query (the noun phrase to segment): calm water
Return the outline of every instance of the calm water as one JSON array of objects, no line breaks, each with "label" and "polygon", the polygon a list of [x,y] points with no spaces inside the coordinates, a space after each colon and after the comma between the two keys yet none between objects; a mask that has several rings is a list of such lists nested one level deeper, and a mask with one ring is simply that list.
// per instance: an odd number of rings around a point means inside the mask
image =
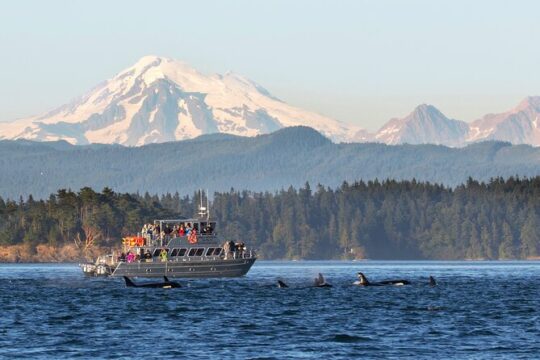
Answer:
[{"label": "calm water", "polygon": [[[540,263],[528,262],[498,263],[438,262],[258,262],[246,277],[238,279],[181,281],[186,287],[179,289],[148,289],[126,288],[120,279],[85,278],[75,265],[0,265],[0,357],[63,358],[126,358],[130,357],[219,359],[350,358],[540,358]],[[413,280],[412,286],[362,288],[349,286],[355,279],[355,271],[363,271],[372,281],[395,277]],[[323,273],[334,288],[309,288],[318,271]],[[291,288],[281,290],[274,285],[277,278],[285,280]],[[440,284],[434,288],[427,286],[428,274],[434,275]]]}]

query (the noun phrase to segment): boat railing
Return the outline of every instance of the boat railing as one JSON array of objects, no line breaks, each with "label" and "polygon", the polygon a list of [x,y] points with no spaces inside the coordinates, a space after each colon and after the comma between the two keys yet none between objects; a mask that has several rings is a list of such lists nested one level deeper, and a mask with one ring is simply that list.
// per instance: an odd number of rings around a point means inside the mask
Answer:
[{"label": "boat railing", "polygon": [[245,259],[249,259],[256,258],[256,253],[253,249],[240,252],[231,252],[227,254],[222,253],[221,255],[215,256],[212,255],[208,256],[204,255],[200,256],[176,256],[168,257],[165,262],[160,256],[155,256],[151,258],[145,259],[140,259],[134,260],[130,262],[126,260],[118,260],[117,263],[150,263],[173,262],[180,262],[203,261],[208,261]]},{"label": "boat railing", "polygon": [[188,235],[162,235],[164,236],[158,235],[146,235],[142,236],[145,240],[145,245],[156,246],[164,246],[173,240],[178,240],[182,242],[189,243],[193,241],[197,243],[207,243],[215,241],[216,237],[215,233],[210,234],[197,234],[195,238],[192,238]]}]

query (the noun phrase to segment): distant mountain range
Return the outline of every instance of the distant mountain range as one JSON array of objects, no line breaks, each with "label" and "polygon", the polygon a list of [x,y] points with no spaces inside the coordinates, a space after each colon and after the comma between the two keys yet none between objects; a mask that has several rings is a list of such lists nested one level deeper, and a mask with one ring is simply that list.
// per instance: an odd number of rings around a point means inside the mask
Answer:
[{"label": "distant mountain range", "polygon": [[92,145],[74,146],[64,141],[48,142],[36,142],[24,140],[0,140],[0,196],[14,199],[31,194],[38,198],[46,197],[60,188],[79,189],[87,185],[99,190],[105,187],[124,192],[174,193],[189,194],[201,188],[213,191],[227,191],[232,188],[240,190],[274,191],[291,186],[300,187],[307,181],[315,188],[317,184],[335,187],[346,181],[385,179],[414,179],[440,183],[451,186],[465,182],[469,176],[486,181],[495,176],[540,176],[540,148],[492,141],[472,144],[462,148],[453,148],[435,145],[390,145],[371,143],[336,144],[309,127],[289,127],[270,134],[251,137],[242,137],[224,134],[203,135],[195,139],[134,147],[115,145]]},{"label": "distant mountain range", "polygon": [[448,118],[433,106],[424,104],[419,106],[410,114],[404,118],[391,120],[380,129],[377,133],[370,136],[365,134],[357,140],[364,141],[374,141],[389,144],[439,144],[451,146],[463,146],[471,143],[488,140],[496,140],[505,141],[515,144],[529,144],[535,146],[540,146],[540,97],[528,97],[512,110],[498,114],[489,114],[471,123]]},{"label": "distant mountain range", "polygon": [[470,123],[448,118],[431,105],[420,105],[410,114],[403,118],[390,120],[376,133],[289,105],[273,96],[261,86],[246,78],[233,73],[205,75],[186,64],[176,60],[154,56],[147,56],[140,59],[136,64],[97,86],[86,94],[68,104],[41,115],[9,122],[0,122],[0,139],[26,139],[40,141],[65,140],[72,144],[84,145],[93,143],[116,144],[135,146],[194,138],[203,134],[222,133],[244,136],[253,136],[270,133],[279,129],[292,126],[310,126],[336,142],[378,142],[388,144],[439,144],[457,147],[484,140],[501,140],[516,144],[540,145],[539,117],[540,113],[540,97],[528,97],[515,108],[500,114],[491,114]]}]

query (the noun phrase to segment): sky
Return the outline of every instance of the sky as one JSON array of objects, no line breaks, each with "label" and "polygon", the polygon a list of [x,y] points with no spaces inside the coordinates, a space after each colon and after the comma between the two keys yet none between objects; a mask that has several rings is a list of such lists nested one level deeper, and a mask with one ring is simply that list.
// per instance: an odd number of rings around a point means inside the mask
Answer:
[{"label": "sky", "polygon": [[403,117],[421,103],[433,104],[450,118],[472,121],[488,113],[503,112],[513,107],[526,96],[540,95],[540,45],[539,1],[384,0],[362,1],[272,0],[198,1],[120,1],[60,1],[56,0],[40,1],[2,1],[0,6],[0,120],[4,121],[44,113],[83,94],[99,83],[133,64],[143,55],[155,55],[183,60],[204,73],[222,73],[233,71],[253,80],[287,103],[374,131],[392,117]]}]

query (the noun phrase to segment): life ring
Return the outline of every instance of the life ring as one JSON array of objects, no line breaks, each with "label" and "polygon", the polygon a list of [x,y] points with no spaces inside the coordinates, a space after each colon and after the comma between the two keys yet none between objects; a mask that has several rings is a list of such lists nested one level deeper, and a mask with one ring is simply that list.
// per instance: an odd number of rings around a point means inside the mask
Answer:
[{"label": "life ring", "polygon": [[140,237],[138,237],[134,240],[136,240],[136,244],[139,248],[140,247],[144,245],[144,238]]}]

